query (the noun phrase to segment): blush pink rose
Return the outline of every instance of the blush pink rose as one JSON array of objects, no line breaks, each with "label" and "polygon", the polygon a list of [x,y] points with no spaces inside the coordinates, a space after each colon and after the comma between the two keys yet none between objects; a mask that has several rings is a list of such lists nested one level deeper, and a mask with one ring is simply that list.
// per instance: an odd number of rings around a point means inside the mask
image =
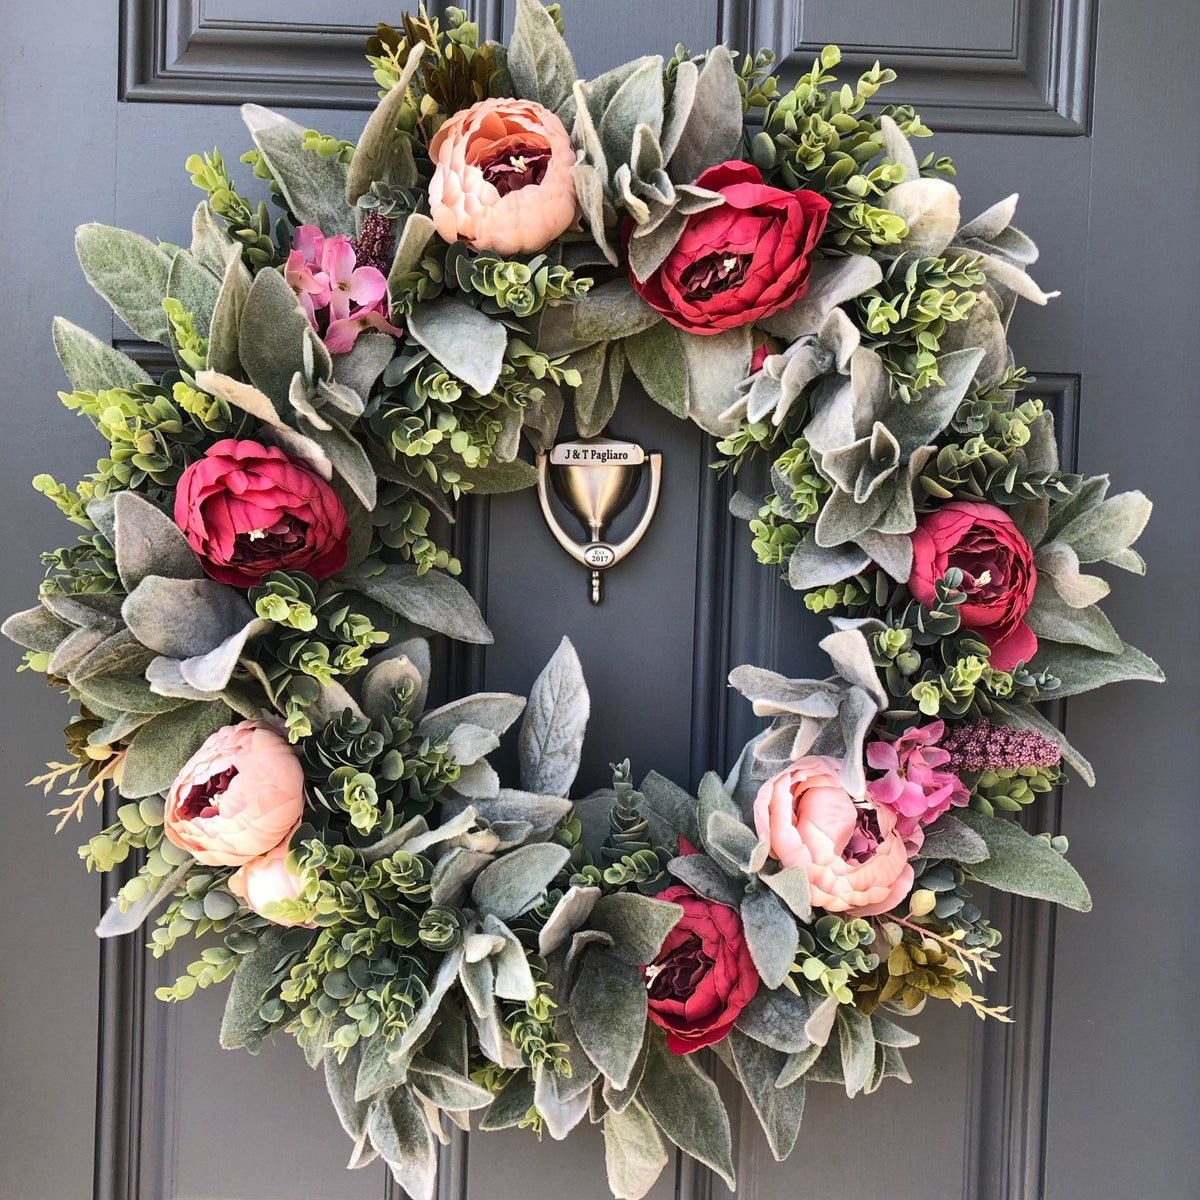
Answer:
[{"label": "blush pink rose", "polygon": [[874,915],[893,909],[911,890],[914,875],[903,838],[896,831],[896,815],[890,810],[855,801],[842,787],[840,762],[832,757],[809,756],[796,760],[761,786],[754,804],[757,833],[769,841],[770,853],[784,867],[801,867],[808,876],[812,904],[828,912],[849,914],[855,917]]},{"label": "blush pink rose", "polygon": [[303,887],[302,879],[287,867],[290,840],[296,829],[294,825],[279,843],[265,854],[245,862],[227,881],[228,889],[238,897],[254,912],[275,924],[288,927],[300,925],[313,928],[312,923],[291,920],[274,913],[272,908],[280,902],[297,899]]},{"label": "blush pink rose", "polygon": [[572,170],[577,159],[567,131],[557,116],[536,102],[510,98],[489,98],[451,116],[432,138],[428,149],[435,169],[429,188],[430,214],[440,237],[447,242],[463,241],[475,249],[489,249],[505,256],[540,252],[577,220],[577,205]]},{"label": "blush pink rose", "polygon": [[[651,964],[643,969],[647,982],[648,1019],[666,1030],[668,1050],[676,1054],[687,1054],[725,1038],[740,1012],[756,993],[760,979],[744,937],[741,919],[736,910],[701,896],[685,885],[675,885],[657,894],[657,899],[683,906],[683,915],[664,940],[661,950]],[[695,852],[684,842],[682,853]]]},{"label": "blush pink rose", "polygon": [[724,196],[724,204],[688,217],[681,236],[661,266],[640,283],[631,271],[631,282],[636,291],[669,322],[693,334],[712,335],[762,319],[785,308],[804,295],[808,285],[812,255],[824,230],[831,203],[817,193],[802,189],[791,192],[764,184],[758,168],[749,163],[730,161],[705,170],[695,183]]},{"label": "blush pink rose", "polygon": [[936,721],[922,727],[911,727],[895,738],[883,737],[866,745],[866,759],[869,767],[884,774],[868,783],[868,794],[875,806],[892,810],[896,817],[896,831],[907,843],[911,852],[918,852],[923,842],[923,829],[954,806],[966,806],[970,792],[952,768],[946,769],[951,761],[951,754],[937,745],[944,733],[944,722]]},{"label": "blush pink rose", "polygon": [[286,839],[302,816],[304,805],[304,775],[296,750],[269,722],[253,720],[226,727],[212,734],[185,765],[168,792],[165,810],[165,837],[204,865],[239,867],[271,851]]},{"label": "blush pink rose", "polygon": [[203,458],[187,466],[177,486],[173,516],[209,577],[236,587],[251,587],[276,570],[302,571],[319,580],[334,574],[345,565],[349,532],[344,506],[332,487],[306,464],[291,458],[283,450],[248,440],[225,439],[210,447]]},{"label": "blush pink rose", "polygon": [[979,634],[991,649],[990,664],[999,670],[1008,670],[1037,653],[1037,638],[1024,619],[1034,595],[1037,577],[1032,549],[1006,512],[991,504],[954,500],[923,516],[912,535],[913,565],[908,587],[916,599],[927,606],[935,602],[935,584],[951,568],[961,569],[966,600],[958,609],[962,626]]}]

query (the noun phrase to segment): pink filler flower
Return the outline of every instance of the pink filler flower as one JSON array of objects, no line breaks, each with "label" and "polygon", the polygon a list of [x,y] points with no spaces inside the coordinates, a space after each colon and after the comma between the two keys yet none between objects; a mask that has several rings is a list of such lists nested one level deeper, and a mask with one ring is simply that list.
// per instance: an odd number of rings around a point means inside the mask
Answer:
[{"label": "pink filler flower", "polygon": [[969,801],[969,791],[952,769],[944,769],[951,761],[951,754],[937,745],[944,732],[944,722],[936,721],[922,727],[912,727],[895,738],[882,738],[866,745],[867,766],[884,774],[868,783],[867,790],[873,803],[894,813],[896,818],[895,832],[907,842],[911,853],[920,850],[924,838],[923,827],[933,822],[953,806],[964,807]]},{"label": "pink filler flower", "polygon": [[332,354],[348,353],[361,331],[373,329],[399,337],[404,332],[388,322],[386,311],[387,284],[383,273],[375,266],[358,266],[356,250],[350,239],[343,235],[326,238],[316,226],[302,225],[293,234],[293,246],[285,265],[284,274],[315,330],[320,334]]}]

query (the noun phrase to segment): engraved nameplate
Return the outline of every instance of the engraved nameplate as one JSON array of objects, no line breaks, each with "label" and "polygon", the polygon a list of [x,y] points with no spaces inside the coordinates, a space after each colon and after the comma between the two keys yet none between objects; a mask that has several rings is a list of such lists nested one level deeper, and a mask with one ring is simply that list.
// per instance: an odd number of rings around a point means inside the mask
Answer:
[{"label": "engraved nameplate", "polygon": [[645,462],[646,456],[642,447],[635,443],[606,440],[602,442],[566,442],[555,444],[550,453],[550,464],[562,466],[593,466],[638,465]]}]

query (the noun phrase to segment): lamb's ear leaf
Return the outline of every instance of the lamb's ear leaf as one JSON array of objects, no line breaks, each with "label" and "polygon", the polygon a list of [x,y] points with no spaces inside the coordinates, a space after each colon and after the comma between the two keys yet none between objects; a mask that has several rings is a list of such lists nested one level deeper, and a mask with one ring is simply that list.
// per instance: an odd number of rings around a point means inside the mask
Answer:
[{"label": "lamb's ear leaf", "polygon": [[61,364],[75,390],[94,393],[109,388],[133,388],[140,384],[152,383],[151,376],[130,358],[85,330],[62,317],[55,317],[53,323],[53,341]]},{"label": "lamb's ear leaf", "polygon": [[660,951],[663,941],[683,914],[681,906],[632,892],[611,894],[600,899],[592,911],[589,927],[610,934],[614,943],[614,954],[631,964],[639,965],[651,962]]},{"label": "lamb's ear leaf", "polygon": [[578,770],[586,726],[590,711],[590,701],[578,656],[570,640],[564,637],[547,665],[534,682],[519,737],[519,750],[522,785],[526,790],[542,794],[567,796]]},{"label": "lamb's ear leaf", "polygon": [[471,596],[461,584],[437,570],[420,576],[416,567],[409,564],[389,564],[381,574],[367,577],[360,575],[341,577],[342,585],[352,588],[422,628],[441,633],[461,641],[477,644],[489,644],[494,640]]},{"label": "lamb's ear leaf", "polygon": [[305,134],[304,127],[279,114],[255,104],[244,104],[241,109],[242,118],[298,223],[316,225],[326,236],[343,235],[352,237],[356,234],[354,209],[345,201],[346,171],[337,158],[321,156],[303,145]]},{"label": "lamb's ear leaf", "polygon": [[377,1098],[371,1107],[367,1125],[367,1132],[374,1147],[388,1164],[394,1177],[412,1200],[433,1200],[437,1166],[437,1144],[418,1101],[409,1087],[401,1086]]},{"label": "lamb's ear leaf", "polygon": [[747,945],[759,974],[768,988],[777,988],[782,985],[795,959],[798,945],[798,930],[794,919],[772,891],[763,888],[747,894],[742,903],[741,912]]},{"label": "lamb's ear leaf", "polygon": [[736,157],[743,130],[737,72],[728,49],[719,44],[708,55],[696,82],[694,99],[676,146],[672,147],[668,167],[671,178],[680,183],[692,183],[705,169]]},{"label": "lamb's ear leaf", "polygon": [[191,253],[181,249],[174,256],[168,278],[166,296],[179,302],[184,312],[192,316],[194,329],[201,337],[208,338],[210,331],[212,314],[220,291],[220,280],[196,262]]},{"label": "lamb's ear leaf", "polygon": [[75,239],[76,253],[87,281],[110,305],[118,317],[141,338],[165,345],[169,345],[170,327],[161,303],[166,296],[172,260],[167,253],[140,235],[124,230],[95,223],[78,226]]},{"label": "lamb's ear leaf", "polygon": [[568,848],[552,843],[533,843],[516,849],[504,855],[486,867],[476,879],[472,889],[472,901],[477,908],[504,921],[520,914],[534,902],[563,867],[569,857]]},{"label": "lamb's ear leaf", "polygon": [[732,1191],[736,1186],[729,1118],[716,1085],[697,1064],[693,1055],[674,1055],[667,1050],[663,1033],[656,1027],[648,1031],[647,1062],[638,1097],[665,1134],[678,1147],[719,1174]]},{"label": "lamb's ear leaf", "polygon": [[376,180],[402,187],[411,187],[413,180],[395,176],[397,167],[404,168],[412,159],[410,146],[406,158],[404,150],[397,151],[396,143],[401,140],[407,141],[407,135],[396,132],[397,121],[407,100],[409,83],[428,47],[419,41],[410,50],[404,67],[397,81],[382,99],[368,120],[359,139],[347,173],[345,191],[347,204],[354,205]]},{"label": "lamb's ear leaf", "polygon": [[568,1003],[569,1013],[579,1041],[591,1061],[616,1088],[622,1089],[627,1085],[640,1053],[647,1020],[647,999],[645,983],[638,967],[597,946],[589,946],[582,953]]},{"label": "lamb's ear leaf", "polygon": [[780,1089],[775,1084],[787,1061],[787,1056],[752,1039],[735,1028],[729,1034],[728,1042],[735,1070],[765,1133],[775,1161],[783,1161],[794,1147],[803,1117],[805,1096],[805,1083],[803,1077]]},{"label": "lamb's ear leaf", "polygon": [[265,1032],[259,1011],[268,992],[287,972],[287,964],[280,966],[285,950],[284,941],[287,931],[280,927],[269,927],[259,935],[257,946],[248,954],[240,958],[230,988],[220,1029],[220,1045],[228,1050],[257,1045]]},{"label": "lamb's ear leaf", "polygon": [[129,904],[123,910],[118,899],[113,899],[96,929],[96,934],[101,938],[120,936],[137,930],[157,907],[168,899],[183,883],[193,864],[190,860],[177,867],[155,887],[146,891],[142,898]]},{"label": "lamb's ear leaf", "polygon": [[436,358],[446,369],[482,395],[487,395],[495,386],[501,371],[507,339],[505,326],[472,306],[450,296],[444,296],[415,306],[406,323],[410,335]]},{"label": "lamb's ear leaf", "polygon": [[515,96],[536,101],[557,114],[569,129],[572,120],[574,107],[573,90],[578,74],[570,50],[550,15],[538,0],[517,0],[514,27],[508,50],[507,63]]},{"label": "lamb's ear leaf", "polygon": [[1012,820],[992,817],[966,809],[956,813],[956,818],[981,837],[988,848],[988,859],[969,865],[968,872],[970,876],[989,886],[1016,894],[1046,900],[1085,912],[1091,910],[1092,902],[1087,887],[1073,866],[1053,848],[1048,839],[1029,834]]},{"label": "lamb's ear leaf", "polygon": [[1079,646],[1047,641],[1040,644],[1030,664],[1032,670],[1048,672],[1060,681],[1057,688],[1044,694],[1045,699],[1061,699],[1095,689],[1110,683],[1135,680],[1161,682],[1166,678],[1157,663],[1142,652],[1125,643],[1119,654],[1109,654]]},{"label": "lamb's ear leaf", "polygon": [[606,1169],[610,1191],[616,1200],[641,1200],[653,1186],[669,1160],[655,1122],[643,1106],[635,1101],[621,1112],[611,1109],[603,1117]]},{"label": "lamb's ear leaf", "polygon": [[140,727],[127,748],[120,789],[121,795],[128,799],[140,799],[167,790],[188,760],[210,736],[232,721],[232,711],[224,702],[215,701],[188,703],[157,716]]},{"label": "lamb's ear leaf", "polygon": [[666,321],[661,321],[624,341],[623,347],[631,369],[651,399],[680,419],[688,416],[689,402],[688,372],[678,330]]},{"label": "lamb's ear leaf", "polygon": [[212,313],[208,335],[209,341],[206,366],[208,370],[226,375],[236,375],[240,365],[238,353],[238,337],[242,313],[252,284],[252,276],[241,259],[241,246],[235,246],[229,253],[220,288]]},{"label": "lamb's ear leaf", "polygon": [[238,358],[252,383],[282,411],[287,411],[292,380],[298,371],[303,371],[305,338],[311,327],[292,290],[279,272],[265,269],[257,274],[249,290],[240,318],[238,338]]}]

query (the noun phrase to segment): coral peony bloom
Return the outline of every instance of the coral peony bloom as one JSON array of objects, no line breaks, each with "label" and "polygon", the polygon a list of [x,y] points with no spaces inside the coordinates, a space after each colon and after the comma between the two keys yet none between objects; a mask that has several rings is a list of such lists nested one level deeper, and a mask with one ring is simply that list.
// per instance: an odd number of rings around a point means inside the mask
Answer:
[{"label": "coral peony bloom", "polygon": [[186,536],[208,576],[236,587],[250,587],[275,570],[305,571],[318,581],[336,573],[345,565],[349,532],[344,506],[332,487],[307,465],[288,456],[283,450],[248,440],[225,439],[212,446],[201,459],[188,466],[177,485],[173,519]]},{"label": "coral peony bloom", "polygon": [[304,925],[311,928],[313,923],[295,921],[273,913],[274,908],[279,902],[294,900],[299,896],[303,886],[301,878],[289,870],[286,862],[290,840],[296,829],[294,825],[278,844],[266,853],[245,863],[229,878],[227,885],[230,891],[241,899],[252,911],[275,924],[286,926]]},{"label": "coral peony bloom", "polygon": [[950,753],[937,745],[944,732],[944,722],[936,721],[922,727],[911,727],[895,738],[882,738],[866,745],[866,759],[869,767],[884,774],[868,784],[868,793],[875,806],[890,809],[896,816],[895,830],[909,845],[910,852],[917,852],[923,842],[923,826],[930,824],[953,806],[963,807],[969,802],[969,791],[952,768]]},{"label": "coral peony bloom", "polygon": [[557,116],[537,103],[521,99],[489,98],[451,116],[430,141],[429,152],[435,169],[429,188],[430,214],[443,241],[464,241],[475,249],[490,249],[503,256],[541,251],[576,221],[577,207],[572,170],[577,159],[567,131]]},{"label": "coral peony bloom", "polygon": [[304,808],[304,775],[296,750],[268,721],[253,720],[225,727],[209,737],[181,771],[168,792],[165,813],[165,833],[168,840],[208,866],[241,866],[267,853],[286,839],[299,821]]},{"label": "coral peony bloom", "polygon": [[953,501],[923,516],[912,535],[913,565],[908,587],[916,599],[927,606],[935,603],[935,584],[951,568],[961,569],[966,602],[958,607],[962,627],[979,633],[991,648],[990,665],[998,670],[1008,670],[1037,653],[1037,638],[1023,619],[1033,598],[1037,577],[1031,547],[1004,510],[984,502]]},{"label": "coral peony bloom", "polygon": [[657,957],[643,971],[647,981],[649,1019],[666,1031],[668,1049],[675,1054],[687,1054],[724,1038],[741,1011],[753,997],[761,980],[745,941],[741,919],[736,910],[700,896],[685,885],[675,885],[657,894],[657,899],[683,906],[683,915],[667,936]]},{"label": "coral peony bloom", "polygon": [[812,904],[827,911],[859,917],[884,913],[897,905],[912,888],[913,874],[904,840],[896,831],[896,815],[891,810],[857,802],[842,788],[840,761],[829,757],[811,756],[798,759],[763,784],[753,805],[758,836],[768,839],[771,853],[785,868],[799,866],[808,874]]},{"label": "coral peony bloom", "polygon": [[783,309],[805,294],[814,250],[824,230],[830,205],[825,198],[809,190],[788,191],[763,184],[758,167],[731,160],[702,172],[696,185],[722,194],[725,203],[689,217],[680,238],[661,266],[642,283],[631,273],[632,286],[653,307],[675,326],[694,334],[711,335],[764,318]]}]

